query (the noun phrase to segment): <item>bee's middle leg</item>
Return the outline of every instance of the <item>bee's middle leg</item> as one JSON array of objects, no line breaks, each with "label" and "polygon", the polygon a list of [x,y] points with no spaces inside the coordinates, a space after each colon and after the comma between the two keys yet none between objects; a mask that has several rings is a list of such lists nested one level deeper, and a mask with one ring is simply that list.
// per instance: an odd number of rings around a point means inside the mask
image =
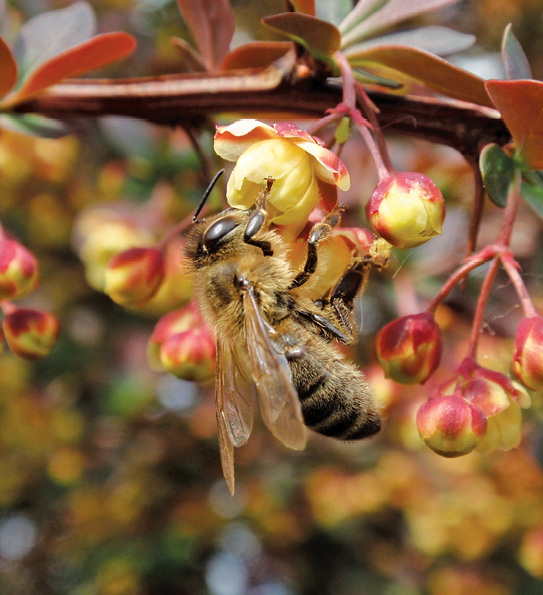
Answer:
[{"label": "bee's middle leg", "polygon": [[304,268],[294,279],[288,289],[293,289],[299,287],[305,283],[316,270],[318,261],[317,252],[318,244],[328,236],[332,230],[340,221],[342,213],[346,210],[346,204],[340,204],[332,210],[330,214],[325,217],[321,222],[315,224],[311,229],[308,240],[307,256]]}]

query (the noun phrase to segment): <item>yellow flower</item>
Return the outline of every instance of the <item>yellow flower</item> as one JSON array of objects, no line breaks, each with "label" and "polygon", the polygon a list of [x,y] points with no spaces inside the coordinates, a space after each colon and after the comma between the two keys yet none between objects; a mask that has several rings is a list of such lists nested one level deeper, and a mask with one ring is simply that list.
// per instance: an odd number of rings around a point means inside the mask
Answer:
[{"label": "yellow flower", "polygon": [[230,206],[240,209],[250,208],[263,188],[266,179],[274,179],[268,201],[268,207],[272,214],[270,221],[282,225],[306,220],[314,207],[322,200],[329,211],[337,201],[337,188],[347,190],[350,185],[349,175],[343,162],[331,151],[325,148],[321,141],[292,124],[280,123],[270,126],[255,120],[240,120],[228,126],[218,126],[215,137],[215,152],[226,160],[237,162],[230,177],[227,188],[227,199]]}]

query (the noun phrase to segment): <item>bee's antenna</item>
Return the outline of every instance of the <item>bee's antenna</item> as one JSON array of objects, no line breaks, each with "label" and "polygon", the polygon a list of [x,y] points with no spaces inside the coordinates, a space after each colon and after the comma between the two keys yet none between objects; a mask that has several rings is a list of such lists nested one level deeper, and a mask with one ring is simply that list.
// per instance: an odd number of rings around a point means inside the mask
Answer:
[{"label": "bee's antenna", "polygon": [[223,168],[217,172],[209,184],[203,195],[201,200],[198,205],[192,220],[194,222],[196,222],[199,215],[206,201],[220,176],[224,173],[225,169]]}]

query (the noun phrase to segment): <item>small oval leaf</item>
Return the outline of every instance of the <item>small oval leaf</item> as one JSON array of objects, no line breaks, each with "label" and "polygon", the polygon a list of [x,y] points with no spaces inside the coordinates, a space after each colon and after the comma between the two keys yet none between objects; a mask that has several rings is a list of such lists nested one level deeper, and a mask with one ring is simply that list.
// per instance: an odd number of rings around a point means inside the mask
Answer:
[{"label": "small oval leaf", "polygon": [[11,131],[30,136],[52,139],[63,137],[71,133],[71,131],[65,123],[36,114],[22,114],[16,115],[4,114],[0,116],[0,127]]},{"label": "small oval leaf", "polygon": [[14,46],[14,55],[20,72],[19,87],[24,82],[26,78],[42,64],[59,54],[91,38],[96,28],[96,19],[92,9],[88,3],[79,1],[69,7],[44,13],[36,16],[28,21],[22,26]]},{"label": "small oval leaf", "polygon": [[44,63],[28,77],[23,86],[14,93],[7,96],[1,105],[5,107],[24,101],[65,78],[77,76],[89,71],[102,67],[127,55],[133,51],[136,44],[135,40],[131,35],[121,32],[116,32],[99,35],[58,55]]},{"label": "small oval leaf", "polygon": [[200,55],[184,40],[178,37],[172,37],[170,41],[172,45],[177,52],[181,60],[181,72],[203,72],[206,70]]},{"label": "small oval leaf", "polygon": [[494,142],[485,146],[481,152],[479,160],[479,165],[484,185],[487,193],[491,201],[498,206],[502,208],[506,206],[510,187],[514,177],[514,167],[513,160],[507,156],[501,147]]},{"label": "small oval leaf", "polygon": [[252,42],[239,46],[226,56],[221,66],[221,70],[230,70],[246,68],[259,68],[267,66],[284,56],[289,51],[294,47],[292,42],[263,42]]},{"label": "small oval leaf", "polygon": [[509,23],[505,29],[502,44],[502,57],[506,73],[507,79],[511,80],[524,79],[529,79],[533,78],[530,66],[522,47],[515,36],[512,31],[512,25]]},{"label": "small oval leaf", "polygon": [[[349,62],[355,67],[370,69],[387,78],[393,78],[389,69],[393,69],[413,79],[421,82],[431,89],[450,97],[484,106],[493,107],[485,88],[483,79],[450,63],[439,57],[419,49],[406,46],[377,46],[348,57]],[[379,72],[379,66],[384,67],[384,72]]]},{"label": "small oval leaf", "polygon": [[315,0],[289,0],[289,2],[293,7],[296,12],[307,14],[312,16],[316,16]]},{"label": "small oval leaf", "polygon": [[[419,0],[415,1],[397,0],[389,0],[385,2],[376,2],[376,0],[361,0],[353,10],[354,14],[357,10],[366,11],[366,6],[371,6],[372,10],[371,14],[366,14],[362,20],[356,19],[356,23],[353,27],[349,22],[350,14],[340,26],[343,37],[342,48],[352,45],[393,26],[402,21],[420,14],[438,9],[458,1],[459,0]],[[347,34],[346,23],[350,26]]]},{"label": "small oval leaf", "polygon": [[524,161],[527,168],[537,170],[543,169],[543,82],[532,80],[505,81],[501,80],[489,80],[484,84],[496,108],[501,114],[503,119],[513,138],[518,154]]},{"label": "small oval leaf", "polygon": [[377,38],[371,39],[350,47],[344,52],[347,57],[353,56],[372,47],[387,45],[399,45],[413,47],[435,54],[439,56],[443,56],[461,51],[473,45],[475,41],[475,36],[462,33],[453,30],[446,27],[436,26],[430,26],[414,29],[400,31],[381,36]]},{"label": "small oval leaf", "polygon": [[341,36],[339,30],[333,24],[305,14],[299,13],[282,13],[263,18],[262,21],[265,25],[278,32],[288,36],[308,49],[311,53],[317,57],[323,57],[331,55],[339,49],[341,41]]},{"label": "small oval leaf", "polygon": [[228,52],[235,28],[234,15],[228,0],[177,0],[179,8],[189,28],[207,70],[212,71],[218,70],[221,63]]},{"label": "small oval leaf", "polygon": [[0,36],[0,97],[9,92],[14,85],[17,79],[17,75],[18,71],[16,63],[10,49]]},{"label": "small oval leaf", "polygon": [[538,185],[532,184],[527,183],[529,182],[523,182],[521,185],[521,194],[526,203],[534,210],[541,219],[543,219],[543,187]]}]

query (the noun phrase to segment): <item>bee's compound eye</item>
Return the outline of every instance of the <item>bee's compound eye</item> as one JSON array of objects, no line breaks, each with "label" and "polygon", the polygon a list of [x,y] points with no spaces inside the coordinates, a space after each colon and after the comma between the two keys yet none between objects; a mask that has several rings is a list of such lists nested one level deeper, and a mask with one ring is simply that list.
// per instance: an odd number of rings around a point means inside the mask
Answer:
[{"label": "bee's compound eye", "polygon": [[238,223],[233,217],[226,217],[219,220],[212,225],[206,232],[203,238],[203,246],[206,251],[213,252],[224,237],[230,232],[237,227]]}]

